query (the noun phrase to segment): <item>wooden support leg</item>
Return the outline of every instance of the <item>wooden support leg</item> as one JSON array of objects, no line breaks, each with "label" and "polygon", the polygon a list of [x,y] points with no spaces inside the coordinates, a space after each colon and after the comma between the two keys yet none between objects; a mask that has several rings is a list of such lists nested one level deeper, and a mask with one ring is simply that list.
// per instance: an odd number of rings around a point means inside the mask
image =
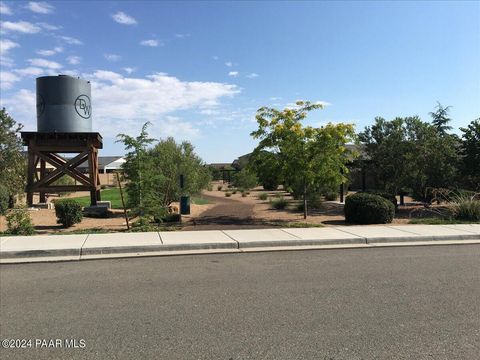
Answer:
[{"label": "wooden support leg", "polygon": [[[40,180],[46,177],[46,163],[44,159],[40,159]],[[46,193],[42,191],[40,193],[39,203],[45,203],[46,201]]]},{"label": "wooden support leg", "polygon": [[35,153],[30,149],[28,151],[28,162],[27,183],[27,205],[31,207],[33,204],[33,189],[32,189],[34,182],[34,175],[36,171]]}]

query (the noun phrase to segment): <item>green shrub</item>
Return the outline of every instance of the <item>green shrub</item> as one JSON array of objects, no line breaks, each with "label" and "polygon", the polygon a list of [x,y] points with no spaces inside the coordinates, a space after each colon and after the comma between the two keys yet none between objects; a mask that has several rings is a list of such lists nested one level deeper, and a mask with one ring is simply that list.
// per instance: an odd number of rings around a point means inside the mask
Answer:
[{"label": "green shrub", "polygon": [[346,197],[344,209],[345,216],[345,220],[350,223],[367,224],[378,224],[391,223],[395,213],[395,208],[392,202],[378,195],[363,193],[355,193],[357,194],[350,195]]},{"label": "green shrub", "polygon": [[8,233],[14,235],[31,235],[35,233],[35,231],[29,212],[24,208],[16,208],[8,211],[6,217]]},{"label": "green shrub", "polygon": [[273,208],[279,210],[284,209],[286,208],[288,204],[287,200],[283,197],[280,197],[271,201],[271,204]]},{"label": "green shrub", "polygon": [[225,197],[231,197],[232,193],[230,192],[225,192]]},{"label": "green shrub", "polygon": [[238,188],[249,189],[253,188],[257,185],[258,181],[256,175],[252,172],[246,169],[243,169],[239,172],[234,174],[233,179],[233,185]]},{"label": "green shrub", "polygon": [[398,204],[396,196],[384,191],[376,190],[367,190],[363,192],[360,193],[365,193],[380,196],[390,201],[394,206],[395,210],[399,209],[398,208]]},{"label": "green shrub", "polygon": [[217,188],[218,191],[220,191],[224,188],[223,187],[222,185],[218,185]]},{"label": "green shrub", "polygon": [[82,218],[83,218],[82,209],[81,205],[73,199],[64,199],[55,201],[55,211],[57,219],[57,223],[61,224],[65,227],[70,227],[75,224],[81,222]]},{"label": "green shrub", "polygon": [[262,185],[264,189],[265,190],[269,191],[273,191],[277,190],[279,185],[276,178],[272,177],[270,178],[264,179]]},{"label": "green shrub", "polygon": [[338,197],[338,192],[334,191],[329,191],[324,194],[324,196],[326,201],[335,201]]},{"label": "green shrub", "polygon": [[261,200],[267,200],[268,196],[268,194],[266,193],[261,193],[258,195],[258,199]]}]

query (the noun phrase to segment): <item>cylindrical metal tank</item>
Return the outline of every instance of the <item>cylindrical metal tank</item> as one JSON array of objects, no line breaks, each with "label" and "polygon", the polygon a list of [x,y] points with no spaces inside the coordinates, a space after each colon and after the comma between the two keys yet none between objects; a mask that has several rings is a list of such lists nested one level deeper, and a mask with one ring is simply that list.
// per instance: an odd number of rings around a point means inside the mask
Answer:
[{"label": "cylindrical metal tank", "polygon": [[60,75],[58,76],[47,76],[36,78],[37,106],[37,132],[92,132],[91,86],[89,81],[66,75]]}]

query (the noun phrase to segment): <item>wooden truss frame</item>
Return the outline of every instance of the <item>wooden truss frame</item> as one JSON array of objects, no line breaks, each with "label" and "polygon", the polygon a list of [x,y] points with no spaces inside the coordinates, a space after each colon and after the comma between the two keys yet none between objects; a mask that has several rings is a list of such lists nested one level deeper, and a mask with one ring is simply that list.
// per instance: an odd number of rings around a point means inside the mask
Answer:
[{"label": "wooden truss frame", "polygon": [[[100,199],[100,185],[98,155],[98,151],[102,146],[102,137],[97,133],[53,133],[21,132],[22,138],[24,143],[28,148],[27,183],[26,189],[27,195],[27,202],[29,206],[33,206],[33,193],[40,193],[40,203],[46,202],[46,193],[90,191],[91,205],[96,205]],[[65,175],[73,178],[77,184],[73,185],[54,185],[53,183]],[[88,176],[80,171],[77,166],[88,161]],[[66,153],[77,153],[78,155],[66,158],[60,155]],[[46,167],[47,163],[56,168],[47,174]]]}]

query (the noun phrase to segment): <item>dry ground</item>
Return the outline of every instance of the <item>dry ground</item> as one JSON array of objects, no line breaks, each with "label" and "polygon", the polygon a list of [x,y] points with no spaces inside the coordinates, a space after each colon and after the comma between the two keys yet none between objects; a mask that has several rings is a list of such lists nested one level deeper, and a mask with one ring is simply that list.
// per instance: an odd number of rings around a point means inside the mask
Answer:
[{"label": "dry ground", "polygon": [[[291,196],[282,191],[266,191],[259,187],[250,191],[246,197],[242,197],[240,191],[230,197],[224,197],[228,186],[219,182],[213,182],[211,191],[204,191],[202,196],[211,203],[204,205],[191,204],[191,214],[183,217],[182,229],[187,230],[200,230],[244,228],[261,228],[279,226],[292,226],[292,223],[325,225],[323,226],[346,225],[343,214],[343,205],[338,202],[325,202],[322,209],[311,211],[306,222],[303,218],[303,213],[296,210],[297,201],[293,200]],[[41,209],[29,211],[38,234],[62,232],[67,232],[85,229],[101,229],[109,231],[126,231],[126,224],[122,210],[112,210],[112,215],[107,219],[89,218],[84,218],[81,223],[67,229],[57,224],[54,210]],[[393,224],[406,223],[410,220],[412,210],[421,208],[420,205],[401,207],[394,220]],[[278,196],[283,196],[290,201],[289,208],[282,210],[272,209],[270,201]],[[6,231],[6,222],[4,217],[0,217],[0,231]],[[88,192],[79,192],[69,195],[69,197],[78,197],[88,195]],[[268,194],[268,200],[260,200],[259,195],[264,192]],[[223,185],[223,190],[217,190],[217,185]],[[56,197],[50,197],[50,201]]]}]

